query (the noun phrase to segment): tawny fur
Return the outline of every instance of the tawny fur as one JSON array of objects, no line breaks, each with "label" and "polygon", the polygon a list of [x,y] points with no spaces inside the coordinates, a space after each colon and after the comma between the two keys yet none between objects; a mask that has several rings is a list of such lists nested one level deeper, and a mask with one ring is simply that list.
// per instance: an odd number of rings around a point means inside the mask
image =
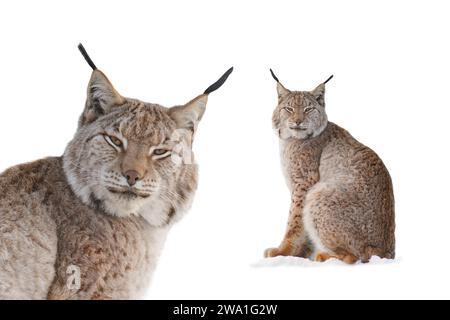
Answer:
[{"label": "tawny fur", "polygon": [[[95,69],[89,82],[86,106],[80,118],[78,130],[62,157],[44,159],[10,168],[0,175],[0,299],[125,299],[142,297],[148,286],[169,229],[190,207],[197,185],[197,167],[190,152],[192,137],[205,109],[207,94],[202,94],[184,106],[168,108],[120,96],[103,73]],[[132,186],[127,183],[126,173],[131,170],[139,176],[139,180]],[[189,161],[174,161],[173,155],[188,151]],[[167,151],[170,156],[153,153],[157,148]],[[79,286],[74,278],[79,270]],[[111,141],[121,144],[117,147]]]},{"label": "tawny fur", "polygon": [[273,114],[273,126],[280,139],[280,152],[284,174],[291,193],[291,206],[286,234],[279,247],[266,249],[265,257],[286,256],[308,257],[315,251],[317,261],[324,261],[333,256],[350,264],[360,260],[367,263],[372,255],[393,259],[395,255],[395,223],[393,190],[390,176],[385,166],[376,153],[356,140],[345,130],[327,120],[324,96],[326,87],[322,84],[312,91],[290,91],[278,83],[278,91],[279,103]]}]

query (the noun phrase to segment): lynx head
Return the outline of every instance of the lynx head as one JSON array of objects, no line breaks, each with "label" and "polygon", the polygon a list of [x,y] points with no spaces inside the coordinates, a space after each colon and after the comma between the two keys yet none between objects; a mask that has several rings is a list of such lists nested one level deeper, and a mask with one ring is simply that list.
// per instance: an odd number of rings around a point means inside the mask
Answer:
[{"label": "lynx head", "polygon": [[281,139],[287,139],[291,138],[302,139],[306,139],[317,136],[326,128],[328,122],[325,107],[325,102],[324,98],[325,92],[325,85],[333,76],[323,83],[319,85],[312,91],[290,91],[283,86],[275,75],[272,70],[270,70],[274,79],[277,80],[278,104],[273,113],[272,121],[273,127],[276,132]]},{"label": "lynx head", "polygon": [[191,101],[183,105],[169,108],[124,97],[118,93],[104,74],[98,70],[81,47],[80,49],[93,69],[87,92],[87,98],[84,111],[80,116],[78,129],[73,139],[67,147],[63,159],[65,172],[72,189],[84,203],[110,214],[123,217],[133,214],[141,214],[154,225],[167,224],[178,211],[183,211],[189,207],[197,185],[197,168],[194,162],[192,151],[192,142],[198,124],[204,113],[209,93],[221,86],[233,69],[231,69],[216,83]]}]

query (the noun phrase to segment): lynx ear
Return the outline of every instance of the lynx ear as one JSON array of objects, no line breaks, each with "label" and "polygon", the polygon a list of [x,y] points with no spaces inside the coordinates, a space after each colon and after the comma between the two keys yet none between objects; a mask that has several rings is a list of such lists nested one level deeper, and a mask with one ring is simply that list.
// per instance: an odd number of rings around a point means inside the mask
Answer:
[{"label": "lynx ear", "polygon": [[93,70],[89,83],[87,91],[87,97],[85,109],[81,118],[80,119],[80,125],[84,125],[94,121],[101,116],[110,112],[111,108],[116,105],[122,105],[126,100],[116,91],[108,79],[96,66],[81,43],[79,43],[78,48],[88,64]]},{"label": "lynx ear", "polygon": [[319,85],[311,92],[317,101],[320,105],[325,106],[325,84],[330,81],[333,77],[333,75],[331,75],[326,81]]},{"label": "lynx ear", "polygon": [[278,78],[274,73],[272,69],[270,69],[271,74],[277,83],[277,89],[278,97],[279,101],[283,100],[291,91],[285,88],[280,82]]},{"label": "lynx ear", "polygon": [[323,83],[318,86],[311,92],[314,97],[319,104],[323,106],[324,104],[325,86],[325,84]]},{"label": "lynx ear", "polygon": [[280,101],[286,97],[291,91],[285,88],[282,84],[278,82],[277,84],[277,88],[278,98]]},{"label": "lynx ear", "polygon": [[172,118],[176,123],[179,128],[187,129],[195,133],[197,126],[203,115],[205,111],[208,98],[208,94],[202,94],[186,104],[182,106],[173,107],[169,111]]},{"label": "lynx ear", "polygon": [[87,91],[87,96],[86,105],[82,120],[82,124],[87,124],[92,122],[101,116],[109,113],[114,106],[121,105],[126,101],[114,88],[108,78],[99,70],[97,69],[92,72]]},{"label": "lynx ear", "polygon": [[231,67],[214,83],[207,88],[202,95],[199,96],[182,106],[172,107],[174,108],[169,109],[169,113],[172,118],[177,124],[179,128],[187,129],[194,132],[205,111],[208,98],[208,95],[213,92],[220,88],[225,82],[229,76],[233,71],[233,67]]}]

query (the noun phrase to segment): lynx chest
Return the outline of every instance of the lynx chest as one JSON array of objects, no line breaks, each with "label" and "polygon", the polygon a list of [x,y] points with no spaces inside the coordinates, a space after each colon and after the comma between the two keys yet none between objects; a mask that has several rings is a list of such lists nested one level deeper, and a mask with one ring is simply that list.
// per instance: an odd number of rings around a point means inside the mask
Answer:
[{"label": "lynx chest", "polygon": [[317,180],[319,169],[320,156],[321,150],[308,141],[302,141],[294,139],[289,140],[280,140],[280,156],[282,169],[287,185],[291,191],[296,185],[310,184]]}]

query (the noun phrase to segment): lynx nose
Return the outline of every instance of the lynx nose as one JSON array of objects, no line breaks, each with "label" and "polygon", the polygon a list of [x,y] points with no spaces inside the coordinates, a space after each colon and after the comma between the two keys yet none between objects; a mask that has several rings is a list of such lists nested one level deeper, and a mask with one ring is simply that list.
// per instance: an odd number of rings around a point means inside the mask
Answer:
[{"label": "lynx nose", "polygon": [[303,121],[301,120],[297,121],[294,121],[290,122],[289,126],[294,129],[299,128],[302,126]]},{"label": "lynx nose", "polygon": [[128,184],[131,186],[135,185],[137,181],[141,178],[138,172],[134,170],[129,170],[124,173],[123,174],[127,180]]}]

